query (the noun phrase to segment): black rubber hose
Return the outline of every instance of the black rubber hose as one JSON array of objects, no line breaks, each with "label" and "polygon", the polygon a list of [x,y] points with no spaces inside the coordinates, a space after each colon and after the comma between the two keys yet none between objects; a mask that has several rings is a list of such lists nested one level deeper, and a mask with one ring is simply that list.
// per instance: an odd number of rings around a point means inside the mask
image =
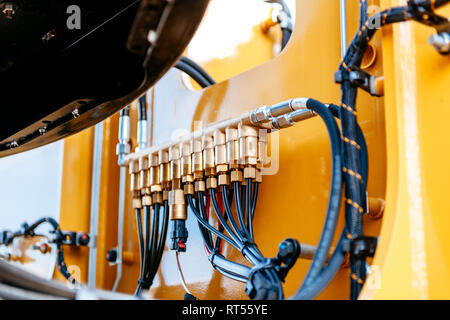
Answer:
[{"label": "black rubber hose", "polygon": [[258,195],[259,183],[255,182],[257,183],[254,183],[254,187],[252,199],[253,200],[252,205],[252,220],[253,222],[254,215],[256,208],[257,201]]},{"label": "black rubber hose", "polygon": [[145,94],[141,96],[138,101],[138,121],[143,120],[147,120],[147,95]]},{"label": "black rubber hose", "polygon": [[140,274],[139,278],[138,285],[134,294],[135,296],[139,296],[141,291],[141,281],[143,278],[144,271],[145,255],[145,246],[143,233],[142,228],[142,221],[141,210],[140,208],[136,208],[136,220],[138,236],[139,249],[140,253]]},{"label": "black rubber hose", "polygon": [[231,226],[234,232],[239,238],[241,242],[245,241],[245,237],[244,236],[240,231],[238,226],[233,216],[233,214],[231,210],[231,203],[230,203],[233,198],[231,196],[231,201],[230,200],[227,195],[228,195],[228,189],[226,185],[222,186],[222,196],[224,204],[225,212],[226,215],[231,224]]},{"label": "black rubber hose", "polygon": [[[309,300],[313,299],[323,291],[329,284],[339,269],[345,257],[345,255],[342,250],[342,244],[344,240],[346,240],[347,229],[344,227],[335,250],[326,267],[321,272],[319,276],[314,280],[313,284],[304,289],[300,295],[296,295],[294,299],[305,299]],[[368,156],[367,145],[362,131],[358,124],[358,142],[361,147],[361,172],[364,183],[367,183],[368,179]],[[329,108],[336,118],[339,114],[339,107],[335,105],[330,105]]]},{"label": "black rubber hose", "polygon": [[[209,239],[211,235],[211,234],[206,228],[205,229],[199,221],[198,223],[199,230],[203,241],[209,253],[212,252],[213,248],[211,243],[209,243]],[[199,209],[199,203],[198,199],[194,199],[193,201],[195,205],[197,211],[201,214],[200,210]],[[209,237],[208,235],[209,232]]]},{"label": "black rubber hose", "polygon": [[368,0],[360,0],[360,18],[359,29],[361,29],[364,25],[368,19]]},{"label": "black rubber hose", "polygon": [[202,88],[205,88],[210,86],[214,83],[209,82],[209,80],[202,75],[199,71],[194,68],[186,63],[180,60],[175,66],[175,68],[176,68],[190,76],[193,80],[197,82]]},{"label": "black rubber hose", "polygon": [[[357,125],[357,142],[360,146],[361,148],[360,153],[361,151],[361,175],[363,179],[363,188],[365,191],[367,186],[368,180],[368,170],[369,164],[368,149],[366,141],[362,130],[358,123]],[[332,113],[334,117],[339,118],[339,106],[333,104],[329,104],[329,109]]]},{"label": "black rubber hose", "polygon": [[212,77],[199,65],[195,62],[187,57],[184,56],[180,58],[180,60],[193,68],[207,80],[210,84],[211,85],[215,84],[216,83]]},{"label": "black rubber hose", "polygon": [[161,232],[158,245],[157,250],[155,261],[153,268],[150,273],[150,280],[153,281],[161,261],[164,250],[167,237],[169,220],[169,210],[168,201],[166,200],[164,201],[163,216],[163,221],[161,229]]},{"label": "black rubber hose", "polygon": [[120,115],[121,117],[124,116],[129,116],[130,114],[130,108],[131,107],[127,106],[120,111]]},{"label": "black rubber hose", "polygon": [[243,209],[242,202],[240,195],[240,189],[239,182],[234,182],[234,187],[235,205],[236,209],[241,232],[245,237],[246,239],[250,239],[250,236],[246,228],[244,217],[245,213]]},{"label": "black rubber hose", "polygon": [[192,195],[187,195],[187,197],[188,203],[191,208],[192,211],[197,219],[202,225],[204,227],[217,236],[221,238],[226,241],[232,245],[241,252],[242,247],[243,246],[237,243],[232,239],[225,235],[219,232],[215,229],[206,221],[202,218],[197,210],[194,205]]},{"label": "black rubber hose", "polygon": [[[202,217],[206,221],[208,221],[208,216],[207,216],[205,204],[204,199],[204,194],[201,190],[199,193],[198,191],[198,196],[199,210]],[[210,249],[211,248],[213,247],[213,239],[211,233],[206,230],[205,231],[205,235],[207,238]]]},{"label": "black rubber hose", "polygon": [[246,197],[247,213],[247,227],[248,233],[250,237],[249,240],[254,243],[253,224],[253,210],[252,212],[253,205],[252,192],[252,188],[253,182],[252,184],[252,179],[247,179]]},{"label": "black rubber hose", "polygon": [[318,246],[309,270],[301,287],[293,298],[302,294],[302,290],[310,285],[320,273],[327,259],[335,231],[338,219],[342,193],[343,182],[341,144],[340,131],[332,114],[325,105],[313,99],[309,99],[306,104],[309,109],[317,113],[323,120],[327,128],[331,146],[332,158],[332,176],[329,199],[326,218]]},{"label": "black rubber hose", "polygon": [[152,271],[155,267],[157,252],[158,239],[159,225],[159,216],[160,204],[154,204],[153,216],[151,236],[151,240],[149,245],[147,246],[148,254],[148,264],[145,273],[145,277],[146,283],[144,289],[149,289],[152,283],[152,279],[150,277]]}]

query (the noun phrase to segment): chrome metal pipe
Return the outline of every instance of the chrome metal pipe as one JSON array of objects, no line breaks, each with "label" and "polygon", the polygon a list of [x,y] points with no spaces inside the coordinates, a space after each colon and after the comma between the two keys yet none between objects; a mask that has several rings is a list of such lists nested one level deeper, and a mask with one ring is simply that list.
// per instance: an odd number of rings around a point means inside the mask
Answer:
[{"label": "chrome metal pipe", "polygon": [[341,43],[341,58],[344,59],[347,49],[347,27],[346,6],[346,0],[340,0],[340,23]]}]

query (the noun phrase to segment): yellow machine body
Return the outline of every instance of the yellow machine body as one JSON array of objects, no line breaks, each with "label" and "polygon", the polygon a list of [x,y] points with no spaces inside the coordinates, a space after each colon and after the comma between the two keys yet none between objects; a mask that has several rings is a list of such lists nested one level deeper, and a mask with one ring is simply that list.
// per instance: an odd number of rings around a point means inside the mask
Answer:
[{"label": "yellow machine body", "polygon": [[[450,135],[446,134],[450,112],[450,58],[440,55],[426,42],[433,30],[412,21],[383,28],[371,42],[374,50],[366,59],[368,72],[385,77],[385,98],[374,98],[360,89],[357,100],[358,120],[367,141],[369,153],[368,197],[387,200],[382,218],[364,217],[364,230],[367,235],[380,237],[375,258],[369,260],[371,271],[360,298],[365,299],[450,299],[450,246],[447,229],[450,224],[448,195],[450,176]],[[239,46],[232,57],[207,61],[202,65],[219,83],[203,90],[190,90],[177,74],[162,81],[171,88],[170,99],[158,99],[159,84],[149,92],[151,144],[165,142],[176,129],[193,130],[200,120],[204,125],[235,116],[258,107],[297,97],[312,97],[326,103],[340,103],[340,88],[332,79],[341,59],[339,5],[337,0],[296,0],[296,25],[290,41],[282,53],[274,57],[273,46],[278,37],[272,33],[267,34],[257,25],[248,43]],[[317,244],[325,217],[330,185],[331,169],[330,147],[326,130],[320,119],[313,118],[271,135],[273,166],[277,169],[275,174],[263,176],[254,223],[255,240],[262,252],[269,257],[276,255],[278,243],[291,236],[306,244]],[[117,231],[119,172],[115,150],[118,128],[118,115],[104,121],[100,200],[97,246],[97,288],[111,290],[116,276],[116,266],[110,266],[105,259],[106,252],[117,245]],[[62,228],[89,232],[91,174],[93,153],[93,128],[65,140],[60,224]],[[181,262],[188,287],[198,299],[246,299],[243,284],[223,277],[211,267],[203,248],[193,216],[188,219],[189,236],[186,253],[182,254]],[[123,251],[127,254],[118,291],[131,294],[135,290],[139,274],[139,253],[135,217],[131,204],[131,193],[127,191]],[[184,290],[177,275],[174,253],[166,248],[155,282],[147,296],[159,299],[183,299]],[[349,268],[344,264],[333,281],[318,299],[347,299],[349,295]],[[66,264],[79,266],[79,279],[85,284],[88,279],[88,249],[66,248]],[[299,260],[289,274],[284,285],[285,295],[289,296],[296,292],[310,264],[310,260]],[[359,16],[358,0],[349,0],[347,6],[348,40],[356,33]],[[382,8],[405,4],[406,0],[368,1]],[[225,256],[244,263],[239,252],[228,246],[224,246]],[[131,109],[133,148],[137,145],[135,140],[137,110],[134,104]],[[450,6],[440,10],[446,16],[450,16]],[[343,227],[342,213],[337,230]]]}]

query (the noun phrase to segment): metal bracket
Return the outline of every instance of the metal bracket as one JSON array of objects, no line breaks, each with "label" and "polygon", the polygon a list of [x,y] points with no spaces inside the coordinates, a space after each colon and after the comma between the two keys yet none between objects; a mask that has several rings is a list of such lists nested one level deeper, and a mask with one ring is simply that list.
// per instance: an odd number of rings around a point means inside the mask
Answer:
[{"label": "metal bracket", "polygon": [[378,239],[374,237],[366,236],[363,235],[351,240],[344,241],[342,248],[344,252],[350,253],[352,257],[358,260],[360,259],[364,259],[368,257],[373,257],[375,253],[377,245]]}]

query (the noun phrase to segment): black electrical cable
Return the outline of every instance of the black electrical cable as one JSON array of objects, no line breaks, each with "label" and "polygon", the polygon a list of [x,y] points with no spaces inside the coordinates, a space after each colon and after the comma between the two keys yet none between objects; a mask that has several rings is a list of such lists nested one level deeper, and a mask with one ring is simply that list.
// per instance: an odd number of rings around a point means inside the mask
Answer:
[{"label": "black electrical cable", "polygon": [[195,208],[192,195],[187,195],[187,199],[190,207],[191,207],[192,211],[196,217],[197,219],[202,225],[204,227],[217,236],[221,238],[229,243],[233,246],[240,251],[242,249],[239,245],[239,244],[229,237],[219,232],[211,226],[210,226],[208,222],[203,219],[200,214]]},{"label": "black electrical cable", "polygon": [[252,215],[252,220],[253,222],[254,215],[256,208],[257,201],[258,195],[259,183],[255,181],[254,186],[252,200],[253,200],[252,204],[252,208],[251,213],[252,211],[251,217]]},{"label": "black electrical cable", "polygon": [[139,246],[140,256],[140,274],[137,288],[134,294],[135,296],[139,296],[142,288],[141,282],[143,278],[144,269],[145,257],[145,244],[144,237],[142,229],[142,219],[141,210],[140,208],[136,208],[136,219],[138,235]]},{"label": "black electrical cable", "polygon": [[24,229],[18,232],[14,233],[10,241],[14,238],[18,237],[27,236],[36,236],[35,231],[41,224],[47,223],[51,225],[53,229],[55,236],[54,242],[56,246],[57,251],[57,255],[56,262],[57,269],[67,280],[73,284],[77,283],[76,281],[69,272],[66,265],[64,255],[63,244],[64,236],[61,230],[58,222],[54,219],[50,217],[43,217],[35,222],[30,226],[25,225]]},{"label": "black electrical cable", "polygon": [[247,182],[246,195],[247,215],[247,228],[249,236],[249,240],[254,243],[253,224],[253,217],[254,211],[252,211],[253,206],[252,191],[252,187],[253,183],[251,178],[248,178],[246,184]]},{"label": "black electrical cable", "polygon": [[164,250],[167,237],[169,217],[169,208],[168,201],[166,200],[164,201],[163,212],[163,223],[162,223],[160,236],[156,252],[154,262],[149,274],[149,280],[152,282],[155,276],[161,261]]},{"label": "black electrical cable", "polygon": [[243,206],[242,199],[240,196],[240,190],[241,190],[239,182],[234,182],[234,187],[235,207],[236,207],[237,215],[240,227],[240,230],[246,239],[250,239],[250,236],[246,228],[245,222],[244,220],[245,212],[244,210],[245,206]]}]

